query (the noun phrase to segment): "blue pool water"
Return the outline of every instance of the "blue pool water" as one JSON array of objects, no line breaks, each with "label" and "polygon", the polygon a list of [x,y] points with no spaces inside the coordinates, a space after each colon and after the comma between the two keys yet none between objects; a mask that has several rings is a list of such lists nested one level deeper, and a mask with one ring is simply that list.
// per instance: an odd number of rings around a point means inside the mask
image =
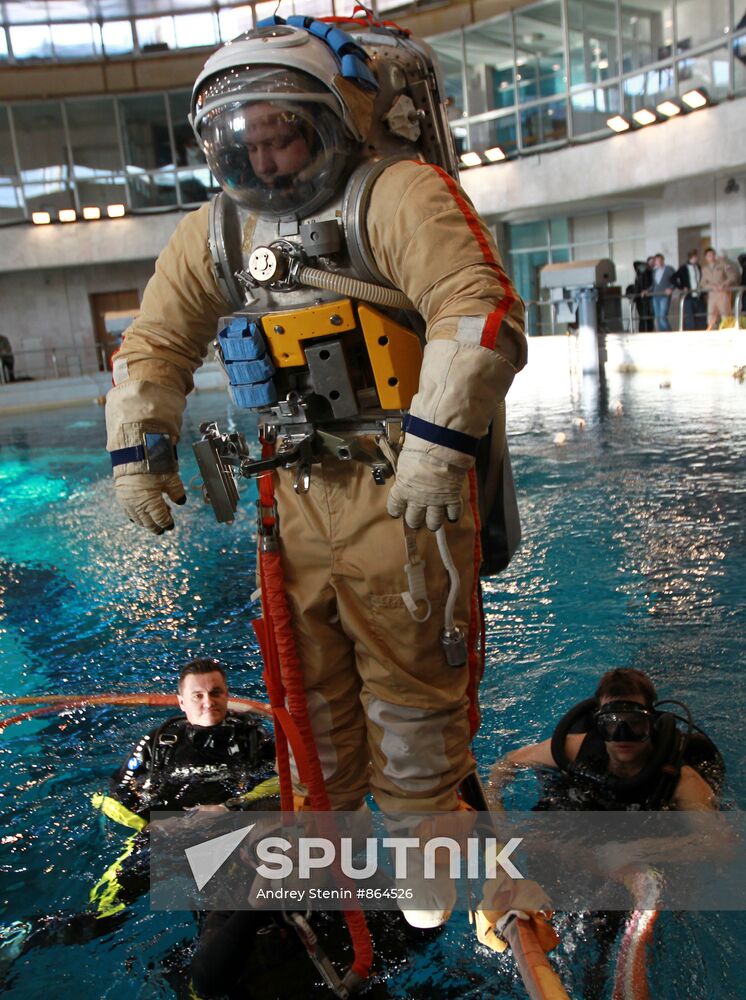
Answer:
[{"label": "blue pool water", "polygon": [[[746,476],[746,387],[726,378],[660,389],[657,378],[612,378],[605,403],[588,384],[519,382],[513,391],[510,414],[511,446],[524,526],[524,544],[509,571],[486,586],[488,656],[482,692],[483,724],[474,748],[484,774],[494,758],[521,743],[550,736],[553,719],[592,690],[600,673],[611,666],[637,666],[651,673],[662,695],[683,698],[719,744],[728,765],[727,799],[741,808],[745,800],[746,696],[740,679],[746,645]],[[250,497],[233,527],[218,526],[193,485],[175,532],[157,539],[133,529],[119,512],[110,486],[101,409],[87,407],[0,419],[0,693],[10,695],[171,690],[176,665],[193,656],[215,655],[229,664],[234,691],[262,698],[259,658],[249,625],[254,568]],[[91,884],[118,853],[120,833],[102,827],[88,802],[126,752],[164,714],[144,709],[96,708],[21,723],[0,735],[0,922],[84,908]],[[10,998],[50,997],[72,990],[80,1000],[102,997],[174,997],[167,957],[194,934],[190,917],[149,912],[143,899],[120,931],[87,944],[34,950],[13,965],[4,984]],[[732,914],[665,914],[659,922],[650,968],[653,997],[742,998],[746,919]],[[437,940],[386,969],[386,988],[390,997],[519,997],[524,995],[508,962],[475,946],[464,917],[456,916]],[[555,964],[572,996],[581,996],[593,954],[583,920],[566,916]],[[202,394],[188,408],[183,440],[192,441],[205,418],[235,419],[221,394]],[[537,795],[533,777],[516,784],[507,804],[527,808]],[[185,482],[197,474],[189,448],[181,448]],[[601,996],[612,995],[609,977]]]}]

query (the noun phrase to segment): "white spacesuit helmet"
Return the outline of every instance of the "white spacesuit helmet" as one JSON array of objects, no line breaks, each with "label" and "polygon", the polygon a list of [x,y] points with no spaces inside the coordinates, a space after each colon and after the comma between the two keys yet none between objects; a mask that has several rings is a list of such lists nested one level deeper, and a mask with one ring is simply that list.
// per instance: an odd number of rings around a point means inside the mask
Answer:
[{"label": "white spacesuit helmet", "polygon": [[[325,40],[300,27],[280,24],[256,28],[225,45],[208,60],[194,85],[190,121],[213,174],[229,196],[258,214],[277,218],[302,218],[334,196],[347,173],[348,164],[364,137],[349,98],[359,88],[343,77],[340,58]],[[363,60],[357,60],[362,73],[367,72]],[[372,78],[364,84],[376,86]]]}]

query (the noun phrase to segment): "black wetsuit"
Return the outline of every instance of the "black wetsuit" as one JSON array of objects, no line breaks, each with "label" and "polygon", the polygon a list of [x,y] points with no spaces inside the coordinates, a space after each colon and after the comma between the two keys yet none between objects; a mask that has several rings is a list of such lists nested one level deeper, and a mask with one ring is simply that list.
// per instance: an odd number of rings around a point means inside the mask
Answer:
[{"label": "black wetsuit", "polygon": [[183,716],[171,719],[141,739],[127,759],[111,779],[109,794],[138,816],[148,819],[150,810],[182,810],[198,804],[218,804],[250,790],[259,783],[272,775],[274,768],[274,744],[266,730],[250,716],[229,712],[221,724],[209,727],[193,726]]},{"label": "black wetsuit", "polygon": [[[544,781],[544,796],[533,808],[538,811],[631,811],[669,808],[668,802],[656,801],[660,775],[654,775],[640,786],[629,792],[620,788],[613,791],[575,776],[556,771],[541,775]],[[593,729],[586,734],[580,746],[574,763],[585,767],[599,775],[607,775],[609,760],[603,738]]]},{"label": "black wetsuit", "polygon": [[[217,804],[246,793],[274,775],[274,742],[266,729],[251,716],[229,712],[225,720],[215,727],[193,727],[183,716],[170,719],[143,737],[111,779],[109,796],[145,822],[149,821],[151,810],[182,810],[198,804]],[[94,910],[70,915],[55,914],[37,919],[23,946],[24,953],[33,948],[55,944],[79,944],[111,932],[125,919],[127,907],[150,888],[149,837],[145,828],[128,838],[127,849],[113,864],[90,895]],[[277,802],[261,799],[264,808],[275,808]],[[260,914],[261,923],[267,924],[266,914]]]}]

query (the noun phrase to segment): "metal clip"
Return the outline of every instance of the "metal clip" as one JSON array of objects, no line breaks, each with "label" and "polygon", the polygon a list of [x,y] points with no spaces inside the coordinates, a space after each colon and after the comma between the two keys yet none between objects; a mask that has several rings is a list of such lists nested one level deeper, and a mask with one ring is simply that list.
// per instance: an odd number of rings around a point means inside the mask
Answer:
[{"label": "metal clip", "polygon": [[[276,500],[271,507],[265,507],[260,499],[256,501],[257,519],[257,535],[260,552],[277,551],[279,544],[279,517]],[[265,524],[265,518],[272,523]]]},{"label": "metal clip", "polygon": [[296,932],[308,955],[329,987],[340,1000],[347,1000],[356,990],[362,981],[351,969],[342,978],[320,945],[317,936],[306,919],[298,912],[283,914],[285,920]]}]

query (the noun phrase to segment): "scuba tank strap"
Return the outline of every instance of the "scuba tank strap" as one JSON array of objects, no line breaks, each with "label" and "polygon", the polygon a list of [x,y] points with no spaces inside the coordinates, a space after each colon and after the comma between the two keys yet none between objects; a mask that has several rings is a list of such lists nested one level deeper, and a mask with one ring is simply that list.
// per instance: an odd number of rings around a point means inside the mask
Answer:
[{"label": "scuba tank strap", "polygon": [[[172,760],[175,748],[183,734],[187,721],[182,717],[175,716],[167,720],[155,730],[151,738],[151,757],[149,770],[151,779],[155,777],[159,772],[163,771]],[[170,733],[169,729],[178,730]]]}]

